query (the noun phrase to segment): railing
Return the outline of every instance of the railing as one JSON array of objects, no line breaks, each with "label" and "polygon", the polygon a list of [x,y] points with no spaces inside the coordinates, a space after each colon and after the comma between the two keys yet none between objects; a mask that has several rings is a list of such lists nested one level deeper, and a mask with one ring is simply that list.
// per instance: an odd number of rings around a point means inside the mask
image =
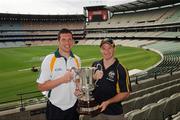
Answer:
[{"label": "railing", "polygon": [[3,102],[0,102],[0,111],[2,111],[10,109],[19,108],[21,112],[22,111],[25,111],[25,106],[32,105],[32,104],[36,104],[46,102],[46,98],[41,94],[40,93],[39,95],[40,91],[30,91],[32,92],[19,93],[16,95],[20,97],[17,99],[7,101]]},{"label": "railing", "polygon": [[[168,67],[164,69],[160,68],[163,69],[161,71],[157,70],[159,68],[153,68],[155,69],[151,72],[147,73],[142,73],[136,74],[130,77],[130,81],[136,83],[134,84],[139,84],[139,81],[152,78],[155,79],[156,79],[160,76],[167,74],[170,74],[168,75],[173,76],[173,72],[174,73],[178,71],[180,71],[180,65],[177,66],[175,67],[176,66]],[[168,70],[165,70],[166,69]]]}]

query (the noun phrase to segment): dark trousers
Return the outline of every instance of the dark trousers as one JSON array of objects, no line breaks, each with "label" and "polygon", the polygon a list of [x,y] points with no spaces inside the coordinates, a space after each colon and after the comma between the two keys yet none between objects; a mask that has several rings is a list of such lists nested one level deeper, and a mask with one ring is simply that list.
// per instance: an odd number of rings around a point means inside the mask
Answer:
[{"label": "dark trousers", "polygon": [[50,103],[52,102],[48,101],[47,104],[46,112],[46,116],[47,120],[79,120],[79,115],[76,109],[77,105],[76,103],[73,107],[72,107],[64,111],[57,107]]}]

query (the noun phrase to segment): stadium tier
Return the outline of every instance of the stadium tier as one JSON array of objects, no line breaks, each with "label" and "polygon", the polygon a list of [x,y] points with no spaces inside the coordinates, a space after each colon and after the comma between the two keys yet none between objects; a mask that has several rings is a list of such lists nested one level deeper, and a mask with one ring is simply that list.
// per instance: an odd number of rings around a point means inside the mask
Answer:
[{"label": "stadium tier", "polygon": [[[36,15],[10,14],[6,14],[0,13],[0,48],[9,47],[19,47],[19,45],[13,44],[11,43],[14,42],[19,41],[25,43],[28,41],[29,44],[21,44],[21,46],[28,46],[32,44],[33,45],[34,41],[44,41],[47,43],[46,41],[51,41],[51,46],[54,42],[55,43],[58,31],[62,28],[68,28],[72,30],[74,35],[75,40],[76,39],[82,39],[84,38],[84,34],[83,30],[84,26],[84,15]],[[44,45],[42,44],[38,44],[38,43],[35,45]]]},{"label": "stadium tier", "polygon": [[[133,74],[131,77],[132,87],[133,91],[128,99],[122,102],[125,116],[128,120],[163,120],[168,119],[179,120],[180,116],[180,103],[179,105],[180,97],[180,0],[139,0],[121,5],[109,6],[100,6],[84,7],[85,15],[33,15],[11,14],[0,13],[0,48],[39,46],[56,45],[57,43],[56,37],[59,30],[64,27],[72,30],[76,41],[77,41],[77,45],[99,45],[102,39],[108,37],[113,38],[116,45],[140,48],[156,52],[161,56],[161,60],[154,65],[138,73]],[[20,101],[4,102],[0,104],[0,120],[9,120],[13,118],[13,120],[45,120],[45,111],[47,99],[41,95],[36,96],[39,91],[33,91],[35,92],[24,93],[20,94]],[[95,15],[93,18],[93,9],[97,15],[98,10],[102,11],[102,16]],[[81,118],[83,120],[82,115]]]}]

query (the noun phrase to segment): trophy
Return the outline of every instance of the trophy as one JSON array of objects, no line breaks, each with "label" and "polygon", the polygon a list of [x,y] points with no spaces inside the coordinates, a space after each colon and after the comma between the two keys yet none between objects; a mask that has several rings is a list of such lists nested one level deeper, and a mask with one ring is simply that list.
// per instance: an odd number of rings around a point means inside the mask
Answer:
[{"label": "trophy", "polygon": [[77,69],[75,68],[71,68],[75,71],[76,75],[76,84],[78,84],[78,88],[79,88],[82,94],[78,96],[78,112],[83,115],[89,115],[93,116],[98,114],[100,112],[99,107],[99,106],[96,102],[94,97],[92,95],[92,91],[94,90],[95,86],[93,79],[93,75],[96,69],[95,67],[85,67]]}]

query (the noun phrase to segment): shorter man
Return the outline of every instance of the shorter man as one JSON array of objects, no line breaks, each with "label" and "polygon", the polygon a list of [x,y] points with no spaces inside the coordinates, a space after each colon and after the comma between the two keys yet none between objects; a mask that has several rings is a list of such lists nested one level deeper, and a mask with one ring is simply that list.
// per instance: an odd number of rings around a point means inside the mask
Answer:
[{"label": "shorter man", "polygon": [[131,91],[131,86],[127,69],[121,64],[119,63],[118,59],[114,57],[115,51],[115,45],[112,39],[109,38],[102,40],[100,46],[100,50],[103,58],[100,60],[93,63],[92,67],[97,67],[101,66],[103,71],[99,70],[96,71],[94,76],[93,76],[95,80],[96,86],[95,90],[93,91],[93,95],[98,104],[100,105],[101,113],[95,117],[90,118],[90,119],[95,120],[125,120],[123,113],[123,109],[121,103],[121,101],[125,100],[129,95]]}]

